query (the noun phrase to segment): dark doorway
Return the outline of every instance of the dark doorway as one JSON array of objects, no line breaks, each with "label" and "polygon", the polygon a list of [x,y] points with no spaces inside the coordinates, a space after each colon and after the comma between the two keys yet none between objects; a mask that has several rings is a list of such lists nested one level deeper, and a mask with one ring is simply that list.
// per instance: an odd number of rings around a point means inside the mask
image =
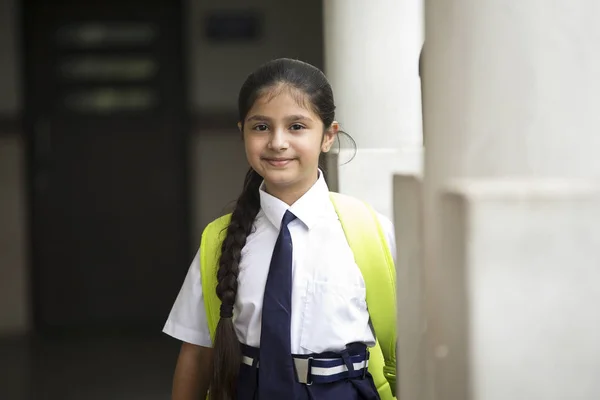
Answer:
[{"label": "dark doorway", "polygon": [[139,328],[160,330],[184,277],[190,260],[186,160],[187,119],[182,36],[182,2],[174,0],[105,0],[100,2],[23,0],[22,9],[24,42],[25,124],[29,146],[29,166],[32,254],[33,304],[36,328],[40,331],[122,331]]}]

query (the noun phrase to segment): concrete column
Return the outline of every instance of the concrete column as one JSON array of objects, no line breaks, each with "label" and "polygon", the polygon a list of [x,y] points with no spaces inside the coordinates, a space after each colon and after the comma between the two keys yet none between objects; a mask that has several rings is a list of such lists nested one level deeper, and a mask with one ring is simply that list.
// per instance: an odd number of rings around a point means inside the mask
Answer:
[{"label": "concrete column", "polygon": [[551,3],[532,0],[493,1],[431,0],[426,3],[426,44],[423,67],[424,126],[427,139],[424,177],[425,237],[424,248],[429,342],[426,392],[420,399],[482,400],[495,399],[600,399],[600,353],[600,320],[592,310],[600,300],[600,288],[589,283],[600,281],[600,258],[598,254],[600,195],[598,183],[600,176],[600,113],[596,112],[600,99],[600,47],[599,3],[593,0],[579,0]]},{"label": "concrete column", "polygon": [[420,177],[413,175],[396,175],[394,181],[394,216],[397,246],[397,333],[398,337],[397,348],[397,362],[398,370],[396,395],[400,399],[421,399],[424,392],[424,377],[426,373],[424,360],[427,349],[426,332],[427,328],[424,307],[423,275],[422,260],[423,227],[422,218],[423,213],[422,184]]},{"label": "concrete column", "polygon": [[[418,74],[418,59],[423,40],[422,1],[386,0],[367,2],[360,0],[325,0],[324,7],[325,71],[332,85],[338,109],[337,118],[343,128],[355,139],[358,149],[356,157],[349,163],[339,167],[336,174],[339,191],[356,196],[370,202],[376,209],[391,218],[392,214],[392,178],[394,173],[417,173],[421,171],[422,143],[420,85]],[[351,156],[343,149],[339,155],[339,163],[347,162]]]}]

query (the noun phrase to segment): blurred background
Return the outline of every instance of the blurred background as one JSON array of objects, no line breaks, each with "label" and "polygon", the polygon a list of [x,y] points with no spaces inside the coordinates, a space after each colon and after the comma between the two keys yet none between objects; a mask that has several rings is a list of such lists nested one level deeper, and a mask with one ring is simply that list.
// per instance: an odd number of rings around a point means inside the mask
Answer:
[{"label": "blurred background", "polygon": [[179,344],[160,333],[199,243],[202,228],[238,196],[247,166],[237,123],[237,93],[246,76],[261,63],[276,57],[295,57],[323,68],[322,2],[318,0],[292,1],[109,0],[95,3],[77,1],[0,0],[0,399],[167,399]]}]

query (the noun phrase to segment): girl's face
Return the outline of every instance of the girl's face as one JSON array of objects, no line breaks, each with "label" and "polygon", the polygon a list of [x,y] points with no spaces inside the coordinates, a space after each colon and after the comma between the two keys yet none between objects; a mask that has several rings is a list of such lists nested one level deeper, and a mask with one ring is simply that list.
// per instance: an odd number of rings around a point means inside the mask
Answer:
[{"label": "girl's face", "polygon": [[267,192],[291,204],[306,192],[316,181],[318,174],[319,153],[329,151],[339,128],[335,121],[325,132],[323,123],[318,115],[302,104],[309,104],[302,93],[294,89],[283,87],[267,93],[256,100],[243,122],[243,134],[247,158],[252,168],[264,178]]}]

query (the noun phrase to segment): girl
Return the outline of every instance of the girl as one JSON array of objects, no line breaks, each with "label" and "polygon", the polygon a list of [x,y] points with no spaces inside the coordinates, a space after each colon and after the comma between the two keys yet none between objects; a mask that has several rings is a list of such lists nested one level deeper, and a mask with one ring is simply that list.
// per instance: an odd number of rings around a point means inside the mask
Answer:
[{"label": "girl", "polygon": [[[334,119],[335,108],[332,90],[324,74],[313,66],[296,60],[278,59],[265,64],[247,78],[239,94],[239,128],[243,135],[247,158],[251,167],[227,229],[219,262],[217,294],[222,303],[214,344],[209,332],[204,301],[199,255],[195,257],[163,331],[183,341],[174,376],[173,400],[196,400],[206,397],[209,386],[211,399],[221,400],[228,399],[380,399],[367,368],[368,348],[375,344],[365,300],[365,285],[330,199],[328,187],[318,166],[320,153],[330,151],[340,127]],[[392,254],[395,254],[394,230],[390,221],[378,216]],[[332,370],[344,367],[353,374],[332,375]],[[317,364],[323,373],[307,376],[306,371],[316,371]]]}]

